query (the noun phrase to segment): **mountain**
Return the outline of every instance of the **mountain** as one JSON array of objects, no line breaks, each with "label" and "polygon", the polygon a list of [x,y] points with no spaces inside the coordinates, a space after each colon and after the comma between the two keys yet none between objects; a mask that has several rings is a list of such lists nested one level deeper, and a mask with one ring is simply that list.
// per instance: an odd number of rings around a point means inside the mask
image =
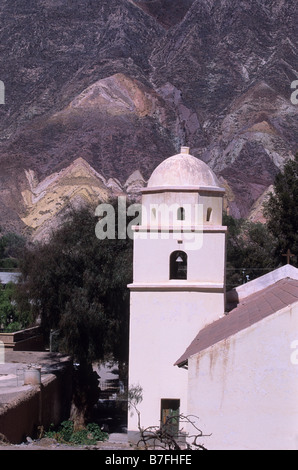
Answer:
[{"label": "mountain", "polygon": [[259,206],[280,167],[297,152],[297,106],[291,102],[291,84],[298,75],[296,5],[293,0],[241,0],[237,3],[226,0],[28,0],[2,0],[0,7],[0,78],[5,86],[5,104],[0,105],[0,224],[4,230],[29,231],[36,238],[42,238],[61,218],[68,203],[93,199],[103,200],[113,195],[125,194],[135,198],[155,167],[164,159],[177,152],[181,145],[188,145],[192,154],[207,162],[227,189],[227,203],[230,213],[238,217],[262,218]]},{"label": "mountain", "polygon": [[298,69],[296,16],[294,3],[279,1],[258,1],[204,0],[195,2],[183,20],[166,33],[151,55],[152,80],[162,91],[168,83],[180,90],[185,105],[193,110],[201,126],[192,127],[185,122],[184,139],[196,155],[200,155],[215,171],[229,187],[232,194],[230,205],[231,213],[237,216],[247,216],[251,206],[272,182],[276,173],[286,159],[292,156],[297,148],[297,108],[290,101],[291,83],[297,76]]},{"label": "mountain", "polygon": [[195,0],[182,0],[178,1],[168,0],[132,0],[133,3],[138,6],[142,9],[147,13],[156,19],[164,28],[168,29],[173,26],[179,23],[183,18]]},{"label": "mountain", "polygon": [[51,230],[63,223],[63,218],[68,207],[67,204],[70,200],[73,207],[76,205],[80,206],[83,202],[91,203],[95,205],[100,201],[107,203],[112,196],[126,196],[132,193],[137,193],[144,185],[144,181],[141,175],[138,171],[134,172],[127,180],[123,186],[117,179],[111,178],[107,181],[103,176],[98,173],[82,158],[77,158],[67,167],[57,172],[51,174],[41,181],[39,181],[35,172],[31,170],[25,172],[30,189],[27,189],[22,192],[23,201],[26,211],[22,221],[34,234],[34,239],[46,239]]}]

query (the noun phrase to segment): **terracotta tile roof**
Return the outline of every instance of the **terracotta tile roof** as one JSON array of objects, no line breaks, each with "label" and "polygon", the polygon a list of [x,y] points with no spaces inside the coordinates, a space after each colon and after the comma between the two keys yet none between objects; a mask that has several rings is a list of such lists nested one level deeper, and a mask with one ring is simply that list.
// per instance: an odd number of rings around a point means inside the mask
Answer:
[{"label": "terracotta tile roof", "polygon": [[226,315],[202,329],[180,358],[176,361],[175,365],[181,366],[185,364],[189,357],[211,346],[216,343],[229,337],[245,329],[281,309],[298,301],[298,280],[295,279],[285,278],[266,288],[243,299],[239,305]]}]

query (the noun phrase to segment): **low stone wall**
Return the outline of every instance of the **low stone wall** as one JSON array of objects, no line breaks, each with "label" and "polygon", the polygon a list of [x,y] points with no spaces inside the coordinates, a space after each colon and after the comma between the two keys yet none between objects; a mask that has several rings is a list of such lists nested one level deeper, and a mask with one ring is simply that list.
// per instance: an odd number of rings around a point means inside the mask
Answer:
[{"label": "low stone wall", "polygon": [[8,403],[0,402],[0,431],[11,443],[16,444],[20,443],[28,436],[33,437],[37,437],[40,429],[48,429],[51,424],[57,424],[64,420],[69,418],[72,392],[71,384],[72,366],[72,362],[67,358],[54,363],[53,370],[42,374],[42,378],[41,385],[30,386],[23,392],[11,390]]},{"label": "low stone wall", "polygon": [[19,331],[10,333],[0,333],[0,340],[4,345],[5,349],[10,349],[16,351],[44,351],[44,342],[40,327],[36,326],[38,327],[34,327]]}]

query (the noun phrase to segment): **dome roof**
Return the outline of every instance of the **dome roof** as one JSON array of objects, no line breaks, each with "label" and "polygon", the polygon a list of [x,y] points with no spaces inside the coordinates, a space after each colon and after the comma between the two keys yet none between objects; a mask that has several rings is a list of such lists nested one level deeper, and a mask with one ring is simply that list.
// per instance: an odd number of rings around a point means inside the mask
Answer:
[{"label": "dome roof", "polygon": [[189,151],[188,147],[182,147],[180,153],[164,160],[153,172],[147,184],[147,188],[155,188],[176,187],[180,188],[195,187],[201,187],[205,188],[210,187],[215,188],[219,188],[220,186],[215,175],[208,165],[202,161],[188,153]]}]

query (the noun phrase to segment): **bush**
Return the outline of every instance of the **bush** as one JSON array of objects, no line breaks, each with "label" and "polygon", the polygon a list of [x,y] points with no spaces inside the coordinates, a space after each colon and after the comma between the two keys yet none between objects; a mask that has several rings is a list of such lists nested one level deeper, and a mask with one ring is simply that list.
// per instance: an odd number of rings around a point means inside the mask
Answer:
[{"label": "bush", "polygon": [[6,286],[5,288],[0,285],[0,327],[3,332],[12,332],[20,330],[29,327],[32,323],[32,319],[29,313],[19,310],[15,300],[16,292],[16,285],[10,282]]},{"label": "bush", "polygon": [[100,427],[95,423],[89,423],[85,428],[78,430],[74,430],[74,425],[73,421],[69,420],[61,423],[57,430],[53,430],[52,426],[49,431],[45,433],[45,437],[53,438],[59,442],[64,444],[83,445],[95,445],[99,441],[103,441],[108,439],[108,434],[101,431]]}]

